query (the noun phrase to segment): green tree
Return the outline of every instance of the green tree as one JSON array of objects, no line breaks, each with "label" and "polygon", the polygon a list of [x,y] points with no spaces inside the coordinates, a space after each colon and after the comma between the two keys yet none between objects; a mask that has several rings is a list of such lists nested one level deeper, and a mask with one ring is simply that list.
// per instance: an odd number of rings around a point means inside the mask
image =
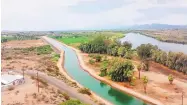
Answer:
[{"label": "green tree", "polygon": [[157,48],[157,47],[150,44],[143,44],[137,47],[137,53],[139,57],[143,60],[148,59],[152,57],[152,51]]},{"label": "green tree", "polygon": [[129,42],[126,41],[122,43],[122,46],[126,48],[126,50],[130,50],[132,48],[132,44]]},{"label": "green tree", "polygon": [[119,47],[118,50],[118,56],[119,56],[123,57],[125,54],[125,47]]},{"label": "green tree", "polygon": [[120,62],[116,62],[112,67],[111,72],[111,79],[114,81],[120,81],[118,82],[128,81],[128,79],[127,75],[128,71],[132,71],[134,69],[134,65],[131,63],[133,62],[127,61],[126,62],[124,61]]}]

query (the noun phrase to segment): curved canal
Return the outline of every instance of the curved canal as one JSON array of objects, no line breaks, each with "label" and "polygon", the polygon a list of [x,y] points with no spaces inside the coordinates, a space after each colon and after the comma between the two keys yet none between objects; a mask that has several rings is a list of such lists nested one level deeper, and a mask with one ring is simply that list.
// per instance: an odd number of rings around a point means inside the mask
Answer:
[{"label": "curved canal", "polygon": [[157,45],[158,47],[159,48],[164,51],[169,52],[169,51],[176,52],[182,52],[186,54],[187,54],[187,45],[185,44],[186,45],[182,44],[172,43],[163,42],[147,36],[139,34],[140,33],[128,33],[124,36],[126,37],[120,39],[122,42],[127,41],[132,43],[132,47],[135,48],[141,45],[142,44],[147,44],[149,43],[153,45]]},{"label": "curved canal", "polygon": [[78,82],[85,87],[89,88],[92,91],[98,95],[106,100],[107,100],[115,105],[147,105],[147,104],[140,100],[134,97],[119,91],[113,88],[108,85],[103,83],[98,80],[97,80],[91,76],[80,67],[78,59],[75,52],[70,48],[67,47],[63,45],[59,42],[53,39],[49,38],[44,38],[54,46],[61,50],[65,51],[65,62],[64,66],[70,76]]}]

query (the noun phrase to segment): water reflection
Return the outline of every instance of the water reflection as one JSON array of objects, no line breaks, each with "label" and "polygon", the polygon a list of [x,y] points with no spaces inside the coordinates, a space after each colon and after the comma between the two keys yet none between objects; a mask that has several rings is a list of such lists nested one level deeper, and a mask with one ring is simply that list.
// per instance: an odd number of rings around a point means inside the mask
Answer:
[{"label": "water reflection", "polygon": [[120,39],[122,42],[127,41],[131,42],[132,43],[132,47],[135,48],[141,45],[142,44],[146,44],[151,43],[153,45],[157,45],[158,47],[159,48],[163,50],[168,52],[169,51],[178,52],[182,52],[186,54],[187,54],[187,45],[172,43],[162,42],[150,37],[145,36],[137,33],[127,33],[125,37]]},{"label": "water reflection", "polygon": [[106,85],[105,83],[101,82],[100,81],[100,86],[103,87],[107,86]]}]

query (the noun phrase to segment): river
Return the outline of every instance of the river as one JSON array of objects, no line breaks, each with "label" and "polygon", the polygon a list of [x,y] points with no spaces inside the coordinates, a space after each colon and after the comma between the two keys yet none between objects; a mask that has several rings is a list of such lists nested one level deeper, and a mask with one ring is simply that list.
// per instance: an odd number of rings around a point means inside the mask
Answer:
[{"label": "river", "polygon": [[142,44],[147,44],[149,43],[153,45],[157,45],[158,47],[159,48],[164,51],[169,52],[169,51],[176,52],[182,52],[186,54],[187,54],[187,45],[180,44],[174,43],[172,43],[162,42],[150,37],[143,35],[142,35],[138,33],[129,33],[125,35],[125,37],[120,39],[122,42],[127,41],[132,43],[132,47],[135,48],[141,45]]},{"label": "river", "polygon": [[103,83],[91,76],[80,67],[78,59],[75,52],[70,48],[63,45],[57,41],[53,39],[49,38],[45,38],[45,39],[58,49],[65,51],[65,61],[64,66],[67,71],[68,75],[69,75],[78,82],[85,87],[89,88],[92,91],[104,99],[107,100],[115,105],[147,105],[147,104],[140,100],[134,97],[119,91],[104,83]]}]

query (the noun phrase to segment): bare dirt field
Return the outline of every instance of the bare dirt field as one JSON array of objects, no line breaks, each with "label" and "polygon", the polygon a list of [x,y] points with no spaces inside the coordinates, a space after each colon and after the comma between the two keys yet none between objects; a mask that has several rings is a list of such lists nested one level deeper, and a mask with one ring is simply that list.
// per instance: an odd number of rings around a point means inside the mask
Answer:
[{"label": "bare dirt field", "polygon": [[[34,50],[33,49],[33,48],[40,47],[46,45],[48,45],[42,40],[32,40],[27,42],[27,40],[23,40],[25,41],[10,41],[2,44],[2,61],[1,59],[2,65],[2,71],[6,71],[13,70],[11,71],[18,70],[18,71],[25,70],[38,70],[50,76],[54,77],[60,81],[65,83],[68,86],[73,88],[74,90],[71,89],[71,91],[74,91],[72,95],[76,95],[77,93],[81,94],[82,100],[80,101],[88,100],[91,102],[95,103],[95,99],[91,100],[92,96],[93,95],[85,97],[84,98],[84,94],[78,92],[79,88],[80,89],[76,83],[72,81],[67,79],[61,72],[57,66],[57,61],[52,58],[54,58],[53,53],[56,53],[53,51],[49,52],[51,53],[43,54],[44,53],[38,54],[38,51]],[[22,85],[18,86],[18,90],[20,95],[19,96],[15,95],[15,92],[17,92],[17,86],[13,92],[12,93],[8,92],[4,92],[2,95],[4,101],[3,105],[7,105],[9,101],[10,103],[11,101],[11,105],[33,105],[33,104],[37,105],[41,104],[45,105],[49,103],[49,104],[53,104],[57,105],[61,101],[63,101],[63,97],[67,98],[66,97],[66,95],[62,94],[58,90],[58,95],[62,95],[60,100],[58,101],[59,97],[56,94],[51,96],[47,94],[54,93],[53,88],[51,93],[50,86],[48,86],[49,88],[41,90],[40,94],[36,94],[37,90],[37,87],[35,90],[34,86],[36,86],[36,83],[31,82],[33,83],[28,85],[28,86],[24,84],[22,87]],[[8,98],[12,98],[12,100],[8,101]],[[35,97],[39,97],[43,99],[38,99]],[[62,87],[60,88],[65,88],[63,87]],[[68,88],[67,88],[65,89],[70,89]],[[19,90],[19,89],[21,89],[23,90]],[[79,98],[80,97],[76,98],[79,99]],[[24,104],[21,103],[26,103]]]},{"label": "bare dirt field", "polygon": [[[150,79],[149,80],[147,87],[147,95],[154,98],[159,100],[165,104],[163,105],[180,105],[182,102],[182,93],[180,92],[187,92],[187,76],[183,74],[172,70],[166,67],[156,63],[152,62],[150,62],[150,70],[148,71],[141,71],[141,77],[146,76]],[[133,89],[133,90],[142,94],[146,94],[144,93],[143,82],[141,78],[139,81],[138,77],[138,73],[135,67],[136,72],[135,71],[135,75],[137,78],[135,81],[134,86],[129,85],[129,84],[127,81],[126,83],[122,82],[119,82],[117,83],[128,88]],[[98,63],[92,64],[94,65],[89,64],[89,59],[91,58],[87,55],[89,54],[81,53],[81,55],[86,65],[93,70],[95,70],[94,72],[99,75],[100,71],[100,64]],[[169,74],[172,74],[175,78],[175,79],[172,85],[169,84],[168,77]],[[186,105],[187,103],[187,93],[185,93],[184,98],[184,105]],[[133,61],[133,64],[136,66],[138,63],[138,61]],[[108,77],[103,77],[106,79],[110,80],[110,78]],[[109,55],[108,59],[112,58]],[[112,80],[111,83],[113,82]]]},{"label": "bare dirt field", "polygon": [[2,46],[6,46],[8,48],[25,48],[32,47],[36,47],[44,45],[48,45],[40,39],[38,40],[21,40],[23,41],[17,40],[9,41],[5,43],[2,43]]},{"label": "bare dirt field", "polygon": [[[51,86],[47,84],[42,84],[41,81],[39,87],[39,92],[38,94],[37,82],[36,80],[27,76],[26,76],[25,80],[26,82],[24,84],[16,86],[15,88],[11,90],[7,90],[2,92],[2,105],[55,105],[65,101],[65,93],[60,92],[58,89],[53,86]],[[66,99],[68,97],[67,95]]]},{"label": "bare dirt field", "polygon": [[25,69],[30,70],[35,69],[33,70],[47,71],[45,70],[54,71],[52,70],[56,71],[58,69],[56,65],[56,63],[51,60],[52,58],[50,54],[46,54],[38,55],[35,50],[29,50],[29,48],[33,47],[37,47],[42,46],[47,44],[41,40],[24,40],[22,41],[10,41],[2,44],[3,48],[2,46],[2,61],[1,59],[2,65],[2,70],[8,70],[6,69],[13,70],[21,70]]}]

